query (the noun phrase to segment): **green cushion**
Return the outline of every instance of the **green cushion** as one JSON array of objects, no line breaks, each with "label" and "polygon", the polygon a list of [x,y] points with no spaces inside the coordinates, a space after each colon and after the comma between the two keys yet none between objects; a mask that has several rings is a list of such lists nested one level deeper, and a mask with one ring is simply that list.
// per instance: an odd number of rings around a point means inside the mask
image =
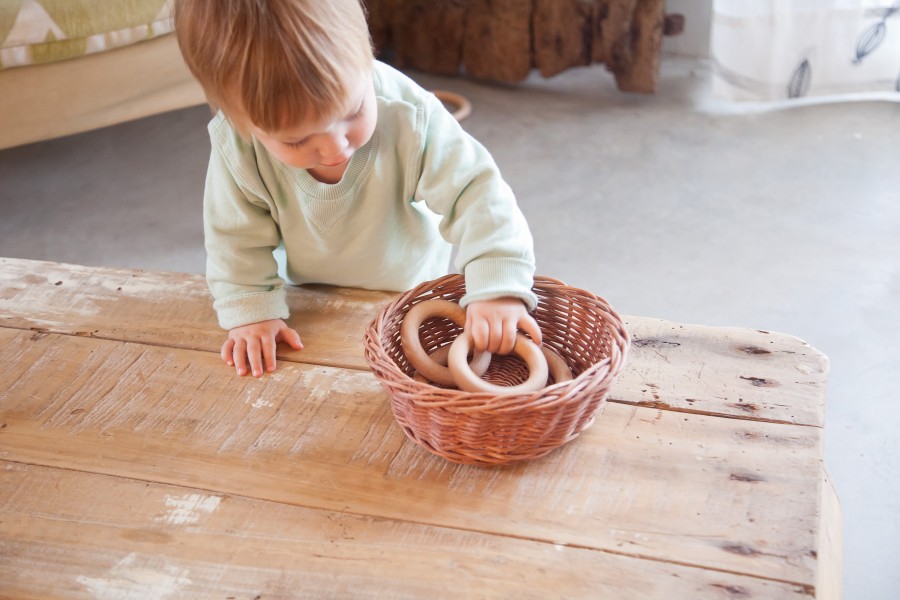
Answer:
[{"label": "green cushion", "polygon": [[172,32],[171,3],[167,0],[0,0],[0,69],[33,64],[39,64],[81,56],[85,54],[107,50],[149,39]]}]

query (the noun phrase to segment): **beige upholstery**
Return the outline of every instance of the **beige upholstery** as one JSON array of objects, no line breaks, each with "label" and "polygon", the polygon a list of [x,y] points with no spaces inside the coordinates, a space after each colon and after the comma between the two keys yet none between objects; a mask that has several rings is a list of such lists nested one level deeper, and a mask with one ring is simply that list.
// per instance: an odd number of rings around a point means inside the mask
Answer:
[{"label": "beige upholstery", "polygon": [[184,64],[174,34],[168,34],[150,40],[103,52],[46,64],[20,67],[0,71],[0,149],[81,132],[205,102],[203,92]]}]

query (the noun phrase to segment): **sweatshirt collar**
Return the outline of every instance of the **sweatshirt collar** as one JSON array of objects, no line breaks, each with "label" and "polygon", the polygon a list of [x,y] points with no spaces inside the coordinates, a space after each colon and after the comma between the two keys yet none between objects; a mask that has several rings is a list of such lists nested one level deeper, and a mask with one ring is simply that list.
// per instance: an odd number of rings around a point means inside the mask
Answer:
[{"label": "sweatshirt collar", "polygon": [[322,199],[328,199],[342,197],[351,192],[369,169],[376,153],[378,144],[378,133],[377,127],[370,140],[353,154],[345,171],[340,181],[334,184],[329,184],[318,181],[310,174],[308,170],[286,165],[287,170],[294,175],[298,186],[305,195]]}]

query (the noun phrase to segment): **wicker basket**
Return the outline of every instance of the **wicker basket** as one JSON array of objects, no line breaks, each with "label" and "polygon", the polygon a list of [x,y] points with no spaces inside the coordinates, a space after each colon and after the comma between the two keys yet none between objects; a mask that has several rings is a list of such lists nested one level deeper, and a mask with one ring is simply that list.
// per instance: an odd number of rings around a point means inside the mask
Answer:
[{"label": "wicker basket", "polygon": [[[387,391],[396,420],[411,439],[428,450],[453,462],[479,465],[502,464],[539,457],[570,441],[591,424],[605,403],[608,392],[622,368],[631,339],[618,315],[602,298],[546,277],[536,277],[533,289],[540,301],[533,315],[541,328],[544,343],[563,357],[573,373],[573,380],[551,385],[531,394],[499,394],[463,392],[413,380],[414,370],[401,350],[400,327],[405,314],[416,303],[436,298],[458,301],[465,294],[464,279],[459,275],[449,275],[421,285],[403,294],[385,308],[367,327],[365,337],[365,357],[371,369]],[[484,379],[505,386],[520,383],[528,376],[523,362],[514,356],[495,356]],[[447,319],[426,320],[419,331],[423,347],[429,353],[453,341],[461,329]]]}]

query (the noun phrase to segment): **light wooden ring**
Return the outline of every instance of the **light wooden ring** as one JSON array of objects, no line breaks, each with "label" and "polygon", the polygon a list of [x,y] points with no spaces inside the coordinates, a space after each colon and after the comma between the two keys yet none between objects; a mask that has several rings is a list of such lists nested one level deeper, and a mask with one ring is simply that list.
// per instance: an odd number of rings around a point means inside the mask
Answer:
[{"label": "light wooden ring", "polygon": [[470,101],[462,95],[452,92],[444,90],[434,90],[433,93],[440,101],[446,105],[456,106],[455,110],[450,111],[452,115],[458,122],[463,120],[471,114],[472,108]]},{"label": "light wooden ring", "polygon": [[[432,382],[447,386],[455,386],[455,380],[448,367],[440,364],[427,355],[421,344],[419,337],[419,329],[426,320],[433,317],[442,317],[448,319],[460,327],[464,328],[466,319],[465,310],[457,304],[448,300],[432,299],[415,305],[408,310],[401,325],[401,346],[408,360],[420,375]],[[472,361],[472,370],[483,374],[487,369],[491,359],[491,354],[486,352],[475,352]],[[462,361],[465,365],[468,349]]]},{"label": "light wooden ring", "polygon": [[[449,358],[450,345],[446,345],[439,348],[430,354],[429,358],[442,366],[447,366]],[[486,371],[490,364],[490,353],[482,353],[487,355],[488,360],[483,360],[477,364],[473,358],[469,363],[469,366],[477,376],[482,376]],[[413,380],[423,383],[433,383],[418,372],[413,375]]]},{"label": "light wooden ring", "polygon": [[547,361],[549,373],[554,380],[554,384],[572,380],[573,375],[565,360],[557,353],[546,346],[542,344],[541,351]]},{"label": "light wooden ring", "polygon": [[524,360],[529,370],[529,378],[524,382],[514,386],[499,386],[486,381],[477,376],[467,365],[466,360],[471,344],[471,335],[464,331],[452,342],[449,357],[449,368],[458,387],[462,390],[472,392],[487,392],[499,394],[530,393],[541,389],[546,386],[548,375],[548,365],[546,359],[538,346],[521,333],[517,333],[515,345],[512,352]]}]

